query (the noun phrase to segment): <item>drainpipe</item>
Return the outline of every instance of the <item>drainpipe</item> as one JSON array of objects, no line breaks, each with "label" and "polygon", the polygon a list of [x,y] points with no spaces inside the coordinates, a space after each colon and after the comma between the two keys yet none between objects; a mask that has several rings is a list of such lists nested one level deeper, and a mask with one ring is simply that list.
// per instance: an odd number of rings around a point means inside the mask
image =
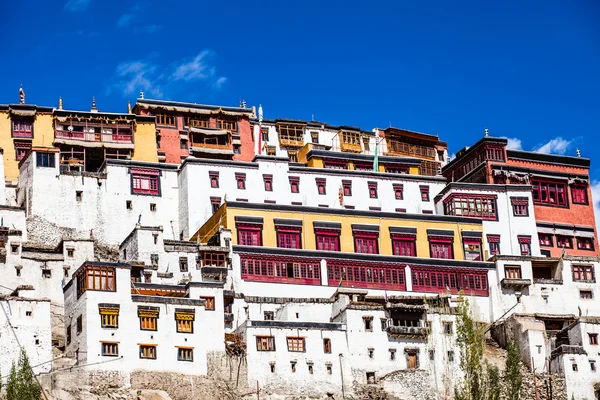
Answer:
[{"label": "drainpipe", "polygon": [[342,398],[345,399],[344,384],[343,370],[342,365],[342,361],[343,355],[341,352],[339,355],[340,372],[341,376],[342,390]]}]

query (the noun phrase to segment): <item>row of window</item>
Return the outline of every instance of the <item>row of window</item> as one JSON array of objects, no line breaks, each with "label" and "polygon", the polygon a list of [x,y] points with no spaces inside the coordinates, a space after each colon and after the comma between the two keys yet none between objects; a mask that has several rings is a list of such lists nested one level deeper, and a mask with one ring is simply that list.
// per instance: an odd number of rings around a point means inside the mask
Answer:
[{"label": "row of window", "polygon": [[[532,190],[534,203],[538,204],[556,206],[567,206],[567,183],[556,181],[549,181],[532,178],[531,180]],[[572,201],[575,204],[588,204],[587,184],[574,184],[570,186]]]},{"label": "row of window", "polygon": [[[500,252],[500,235],[488,234],[487,238],[489,249],[490,256],[502,254]],[[517,238],[519,245],[521,255],[530,256],[531,254],[531,237],[526,235],[518,235]]]},{"label": "row of window", "polygon": [[587,250],[594,251],[594,242],[593,238],[583,237],[577,237],[575,238],[571,236],[546,234],[541,233],[538,234],[540,246],[547,247],[555,247],[554,242],[554,237],[556,242],[556,247],[561,248],[570,249],[574,249],[574,241],[576,241],[577,249],[580,250]]},{"label": "row of window", "polygon": [[[138,314],[140,326],[140,330],[157,331],[158,327],[159,311],[157,310],[138,309]],[[117,329],[119,326],[119,308],[114,308],[106,307],[100,309],[101,323],[101,328],[110,328]],[[191,312],[175,312],[176,330],[179,333],[193,333],[194,314],[192,310]],[[215,297],[199,297],[206,301],[205,309],[208,311],[215,311]]]},{"label": "row of window", "polygon": [[[340,190],[340,195],[347,196],[352,196],[352,180],[343,180]],[[235,173],[236,185],[239,190],[246,190],[246,173]],[[264,191],[273,191],[273,176],[270,174],[263,174]],[[209,176],[211,188],[219,188],[219,171],[209,171]],[[374,181],[368,181],[369,198],[378,198],[378,183]],[[315,178],[318,194],[322,195],[326,194],[326,178]],[[300,193],[299,177],[289,177],[291,193]],[[404,189],[403,184],[393,184],[395,199],[403,200],[403,195]],[[429,186],[425,185],[420,185],[421,201],[430,201]]]},{"label": "row of window", "polygon": [[[595,273],[593,265],[572,265],[572,280],[575,282],[595,282]],[[521,265],[505,265],[505,277],[508,279],[522,279],[521,269]]]},{"label": "row of window", "polygon": [[[176,127],[178,115],[174,113],[163,113],[155,113],[156,125],[165,126],[171,126]],[[184,125],[187,127],[193,127],[210,128],[210,117],[195,116],[193,117],[184,117]],[[216,128],[224,130],[237,131],[238,121],[234,118],[221,117],[216,119]]]},{"label": "row of window", "polygon": [[[157,345],[151,344],[145,344],[143,345],[139,345],[139,358],[144,359],[157,359]],[[102,356],[116,357],[119,356],[119,342],[101,342],[101,352]],[[177,351],[177,361],[184,361],[193,362],[193,347],[176,347]]]},{"label": "row of window", "polygon": [[[276,351],[275,344],[275,338],[272,336],[256,336],[256,345],[257,351]],[[287,344],[287,348],[289,352],[306,352],[306,342],[304,337],[287,337],[286,340]],[[322,342],[323,348],[324,353],[328,354],[332,353],[331,339],[327,338],[323,338]]]},{"label": "row of window", "polygon": [[[497,195],[466,194],[456,193],[449,196],[443,201],[444,211],[444,215],[450,215],[466,217],[474,217],[489,220],[498,220],[497,209]],[[518,217],[525,217],[529,216],[529,201],[527,197],[510,197],[513,216]]]}]

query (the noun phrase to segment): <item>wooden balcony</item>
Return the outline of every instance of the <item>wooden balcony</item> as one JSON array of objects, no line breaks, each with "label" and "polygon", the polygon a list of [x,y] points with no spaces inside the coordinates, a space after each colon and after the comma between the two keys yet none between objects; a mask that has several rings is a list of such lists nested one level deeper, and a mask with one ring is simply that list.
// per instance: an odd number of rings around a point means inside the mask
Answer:
[{"label": "wooden balcony", "polygon": [[302,136],[283,135],[279,135],[279,142],[281,147],[294,147],[301,148],[304,144]]},{"label": "wooden balcony", "polygon": [[362,152],[362,148],[359,142],[358,144],[355,143],[347,143],[343,141],[341,141],[340,146],[341,151],[343,152],[360,153]]},{"label": "wooden balcony", "polygon": [[436,152],[434,147],[425,146],[412,144],[389,138],[387,141],[387,155],[396,156],[408,156],[428,159],[435,160]]},{"label": "wooden balcony", "polygon": [[386,330],[389,336],[397,337],[414,338],[426,338],[428,334],[428,329],[424,327],[417,327],[395,326],[387,326]]},{"label": "wooden balcony", "polygon": [[523,289],[531,285],[531,280],[529,279],[515,279],[506,278],[502,279],[501,284],[502,288],[510,289],[514,289],[518,290]]},{"label": "wooden balcony", "polygon": [[63,139],[87,142],[115,143],[118,144],[133,144],[133,134],[113,133],[92,133],[63,130],[56,129],[55,132],[55,139]]}]

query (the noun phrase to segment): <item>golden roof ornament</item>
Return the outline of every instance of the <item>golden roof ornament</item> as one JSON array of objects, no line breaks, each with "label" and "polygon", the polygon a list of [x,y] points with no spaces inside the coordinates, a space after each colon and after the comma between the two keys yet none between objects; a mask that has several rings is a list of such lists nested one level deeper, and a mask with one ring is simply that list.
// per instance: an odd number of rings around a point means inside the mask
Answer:
[{"label": "golden roof ornament", "polygon": [[58,102],[58,110],[63,110],[63,101],[61,96],[60,95]]},{"label": "golden roof ornament", "polygon": [[127,106],[127,110],[128,114],[131,114],[132,113],[132,109],[130,101],[128,101]]},{"label": "golden roof ornament", "polygon": [[94,96],[92,99],[92,104],[91,111],[93,112],[97,112],[96,101]]},{"label": "golden roof ornament", "polygon": [[25,94],[21,83],[19,91],[20,100],[20,104],[25,104]]}]

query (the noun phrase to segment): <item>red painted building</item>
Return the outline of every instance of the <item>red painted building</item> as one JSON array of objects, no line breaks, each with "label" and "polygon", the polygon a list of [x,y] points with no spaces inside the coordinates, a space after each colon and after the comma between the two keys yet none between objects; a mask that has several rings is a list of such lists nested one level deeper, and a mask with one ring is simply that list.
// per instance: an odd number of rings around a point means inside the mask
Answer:
[{"label": "red painted building", "polygon": [[600,254],[596,232],[593,203],[589,183],[589,174],[590,160],[585,158],[555,155],[505,149],[508,141],[502,138],[485,137],[472,146],[465,148],[458,152],[456,158],[442,169],[442,173],[449,182],[469,182],[473,183],[530,185],[532,189],[533,205],[540,244],[543,253],[553,257],[560,257],[563,251],[568,255],[587,256],[595,256]]},{"label": "red painted building", "polygon": [[178,164],[189,155],[201,158],[211,158],[247,161],[251,161],[254,156],[254,143],[249,120],[254,114],[253,109],[241,107],[227,107],[148,99],[141,97],[137,101],[133,111],[137,115],[154,116],[156,120],[157,149],[159,161]]}]

